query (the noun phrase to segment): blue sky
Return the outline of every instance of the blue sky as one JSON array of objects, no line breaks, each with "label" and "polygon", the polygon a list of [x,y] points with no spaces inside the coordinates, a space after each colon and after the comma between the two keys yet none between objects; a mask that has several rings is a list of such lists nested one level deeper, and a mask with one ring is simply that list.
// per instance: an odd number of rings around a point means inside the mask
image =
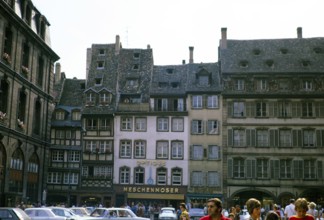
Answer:
[{"label": "blue sky", "polygon": [[123,48],[138,48],[145,49],[149,43],[153,51],[155,65],[181,64],[184,59],[188,64],[189,54],[189,46],[194,46],[194,62],[217,62],[217,50],[221,36],[221,28],[226,26],[228,39],[256,39],[293,38],[297,37],[297,27],[303,27],[303,37],[324,37],[324,29],[321,24],[324,20],[324,13],[322,13],[321,0],[221,0],[97,0],[33,0],[34,5],[48,20],[51,24],[50,28],[52,48],[60,57],[61,69],[69,79],[75,77],[79,79],[85,79],[86,51],[93,43],[107,44],[115,42],[115,36],[119,34]]}]

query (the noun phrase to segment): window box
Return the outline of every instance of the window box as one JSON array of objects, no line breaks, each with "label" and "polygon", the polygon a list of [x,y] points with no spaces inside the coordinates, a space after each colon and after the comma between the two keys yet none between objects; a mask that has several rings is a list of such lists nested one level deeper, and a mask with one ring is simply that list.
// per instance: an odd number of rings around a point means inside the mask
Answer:
[{"label": "window box", "polygon": [[11,58],[9,54],[8,53],[4,53],[2,57],[3,59],[7,64],[11,64]]},{"label": "window box", "polygon": [[24,66],[22,66],[22,73],[27,74],[25,75],[29,74],[29,70],[28,67]]}]

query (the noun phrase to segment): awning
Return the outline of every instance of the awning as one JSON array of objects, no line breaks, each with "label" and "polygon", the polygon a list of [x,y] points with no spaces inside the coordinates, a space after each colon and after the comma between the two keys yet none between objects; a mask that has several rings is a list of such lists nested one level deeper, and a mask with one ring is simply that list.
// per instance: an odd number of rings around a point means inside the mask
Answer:
[{"label": "awning", "polygon": [[179,200],[184,200],[184,194],[167,194],[149,193],[128,193],[128,198],[145,199],[162,199]]}]

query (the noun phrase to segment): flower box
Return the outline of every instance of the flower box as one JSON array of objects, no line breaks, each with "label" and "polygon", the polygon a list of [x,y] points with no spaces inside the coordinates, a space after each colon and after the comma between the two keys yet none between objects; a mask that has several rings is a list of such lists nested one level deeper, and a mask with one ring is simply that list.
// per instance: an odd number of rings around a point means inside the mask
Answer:
[{"label": "flower box", "polygon": [[8,53],[4,53],[2,57],[4,61],[8,64],[12,63],[11,62],[11,58],[9,54]]},{"label": "flower box", "polygon": [[25,75],[29,74],[29,70],[28,67],[24,66],[22,66],[22,73],[27,74]]}]

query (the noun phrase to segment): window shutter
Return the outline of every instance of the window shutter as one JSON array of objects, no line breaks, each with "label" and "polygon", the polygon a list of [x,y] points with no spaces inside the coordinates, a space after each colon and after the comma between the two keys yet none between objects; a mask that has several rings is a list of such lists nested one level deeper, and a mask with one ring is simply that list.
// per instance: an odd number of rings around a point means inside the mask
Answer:
[{"label": "window shutter", "polygon": [[251,146],[251,129],[246,129],[246,134],[245,132],[246,136],[246,146]]},{"label": "window shutter", "polygon": [[292,117],[301,117],[301,107],[300,103],[296,102],[292,102]]},{"label": "window shutter", "polygon": [[227,165],[228,171],[228,178],[233,178],[233,159],[228,159],[227,161],[228,163],[228,167]]},{"label": "window shutter", "polygon": [[252,160],[252,178],[256,178],[256,160]]},{"label": "window shutter", "polygon": [[233,117],[233,102],[227,102],[227,112],[228,110],[227,115],[229,117]]},{"label": "window shutter", "polygon": [[269,102],[269,117],[277,117],[277,102]]},{"label": "window shutter", "polygon": [[193,145],[190,145],[189,154],[190,159],[192,160],[193,158]]},{"label": "window shutter", "polygon": [[198,127],[194,125],[196,125],[196,124],[194,120],[192,120],[191,123],[191,134],[197,133],[196,132],[195,127]]},{"label": "window shutter", "polygon": [[247,159],[246,162],[246,178],[251,178],[249,179],[255,178],[255,176],[256,170],[255,172],[256,166],[256,161],[252,159]]},{"label": "window shutter", "polygon": [[294,169],[293,167],[294,172],[293,175],[294,179],[302,179],[303,177],[303,161],[298,160],[294,160],[296,161],[293,161]]},{"label": "window shutter", "polygon": [[297,147],[301,144],[299,144],[299,138],[301,137],[298,137],[299,133],[298,135],[298,130],[292,130],[292,143],[293,147]]},{"label": "window shutter", "polygon": [[278,130],[271,129],[270,132],[270,147],[277,147],[278,145]]},{"label": "window shutter", "polygon": [[317,161],[317,172],[318,170],[317,174],[317,178],[319,179],[323,179],[323,162],[321,161]]},{"label": "window shutter", "polygon": [[303,141],[302,130],[297,130],[297,136],[298,142],[297,146],[300,147],[304,146],[303,145]]},{"label": "window shutter", "polygon": [[324,133],[324,130],[316,130],[316,146],[319,147],[323,147],[324,143],[324,135],[323,137]]},{"label": "window shutter", "polygon": [[279,160],[270,160],[270,175],[272,179],[279,179],[279,172],[280,174],[279,165]]},{"label": "window shutter", "polygon": [[227,140],[228,138],[228,144],[227,142],[228,146],[233,146],[233,129],[228,129],[228,135]]},{"label": "window shutter", "polygon": [[319,114],[316,116],[319,117],[323,118],[324,116],[324,101],[320,101],[322,102],[319,102]]},{"label": "window shutter", "polygon": [[251,146],[254,147],[256,146],[256,130],[255,129],[251,129]]}]

